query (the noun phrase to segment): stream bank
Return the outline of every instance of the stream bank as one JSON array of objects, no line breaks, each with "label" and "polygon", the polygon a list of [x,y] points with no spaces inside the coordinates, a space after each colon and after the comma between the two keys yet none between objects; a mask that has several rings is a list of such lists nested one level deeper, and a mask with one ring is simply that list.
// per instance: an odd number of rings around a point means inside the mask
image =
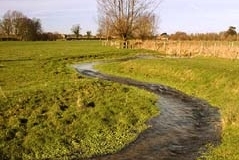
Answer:
[{"label": "stream bank", "polygon": [[160,84],[153,84],[145,82],[141,82],[133,79],[114,76],[101,73],[94,69],[94,65],[98,64],[98,62],[94,63],[88,63],[77,65],[75,67],[79,73],[89,77],[101,79],[137,87],[143,89],[144,89],[159,95],[158,105],[160,108],[160,115],[152,119],[148,122],[151,127],[141,134],[139,136],[136,141],[133,142],[117,153],[98,157],[90,158],[93,160],[110,160],[108,159],[129,160],[134,159],[141,160],[150,159],[154,160],[167,159],[171,160],[175,159],[186,160],[193,160],[200,156],[206,149],[205,145],[209,144],[216,145],[220,144],[221,124],[219,110],[203,100],[188,95],[171,87]]}]

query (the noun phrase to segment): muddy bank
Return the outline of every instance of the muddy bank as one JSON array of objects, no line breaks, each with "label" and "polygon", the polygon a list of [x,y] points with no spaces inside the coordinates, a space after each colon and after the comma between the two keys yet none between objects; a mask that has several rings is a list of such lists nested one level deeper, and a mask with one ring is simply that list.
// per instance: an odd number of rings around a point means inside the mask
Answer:
[{"label": "muddy bank", "polygon": [[122,150],[114,154],[91,158],[93,160],[116,160],[129,160],[133,159],[142,160],[157,160],[166,159],[171,160],[175,159],[186,160],[192,160],[197,158],[205,149],[205,145],[209,143],[216,145],[220,142],[221,125],[219,112],[217,108],[213,107],[203,100],[189,96],[181,92],[170,87],[159,84],[152,84],[144,82],[140,82],[132,79],[113,76],[101,73],[93,69],[94,63],[87,63],[85,64],[75,66],[78,72],[86,76],[102,79],[128,85],[135,86],[139,88],[144,89],[159,95],[158,105],[160,108],[160,115],[150,120],[149,123],[151,127],[141,134],[139,136],[136,141],[127,146]]}]

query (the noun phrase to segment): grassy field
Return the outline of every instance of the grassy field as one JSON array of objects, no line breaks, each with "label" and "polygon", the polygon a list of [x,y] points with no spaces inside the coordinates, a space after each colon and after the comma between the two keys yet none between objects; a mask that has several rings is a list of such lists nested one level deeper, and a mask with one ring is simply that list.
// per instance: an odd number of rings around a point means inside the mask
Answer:
[{"label": "grassy field", "polygon": [[137,135],[148,127],[145,123],[148,119],[158,114],[158,110],[155,104],[157,97],[145,91],[139,90],[135,88],[104,81],[82,77],[73,69],[72,64],[99,59],[114,58],[134,55],[140,51],[136,50],[123,50],[100,46],[100,42],[73,41],[71,42],[0,42],[0,159],[70,159],[86,157],[114,152],[120,149],[137,137]]},{"label": "grassy field", "polygon": [[239,160],[239,152],[238,148],[239,144],[239,97],[238,99],[239,91],[239,61],[233,60],[214,58],[170,58],[172,59],[163,58],[161,59],[144,59],[132,60],[125,62],[117,62],[98,66],[99,69],[103,71],[111,74],[134,78],[143,81],[161,83],[174,87],[189,94],[202,98],[208,101],[212,104],[219,107],[221,112],[223,129],[222,134],[222,141],[220,146],[213,148],[207,153],[201,159],[218,160]]},{"label": "grassy field", "polygon": [[[145,123],[149,118],[154,116],[159,112],[154,104],[156,99],[155,95],[135,88],[104,81],[82,77],[73,69],[72,64],[103,59],[127,57],[146,52],[142,50],[127,50],[101,46],[100,42],[74,41],[70,42],[0,42],[0,159],[36,159],[79,158],[115,152],[136,138],[138,134],[148,127]],[[212,160],[235,160],[239,159],[238,147],[239,143],[239,100],[238,96],[239,90],[239,61],[215,58],[192,58],[170,59],[165,58],[161,59],[142,59],[111,63],[97,67],[112,74],[135,78],[143,81],[161,83],[172,86],[189,94],[205,99],[214,105],[220,108],[223,128],[221,145],[212,149],[201,158]]]}]

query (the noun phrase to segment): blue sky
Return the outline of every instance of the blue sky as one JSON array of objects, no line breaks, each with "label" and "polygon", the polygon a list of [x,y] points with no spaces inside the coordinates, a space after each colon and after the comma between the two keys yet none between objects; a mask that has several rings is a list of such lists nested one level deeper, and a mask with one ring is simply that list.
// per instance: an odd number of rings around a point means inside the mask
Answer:
[{"label": "blue sky", "polygon": [[[160,16],[159,32],[164,32],[173,33],[177,31],[184,31],[188,33],[217,32],[227,30],[230,25],[237,27],[237,31],[239,31],[239,0],[168,0],[162,0],[160,7],[156,12]],[[52,32],[56,31],[62,33],[70,33],[72,25],[76,24],[80,24],[82,29],[81,33],[83,34],[90,29],[94,34],[97,30],[97,5],[96,0],[0,0],[0,18],[8,10],[17,10],[32,18],[35,17],[41,19],[43,30]]]}]

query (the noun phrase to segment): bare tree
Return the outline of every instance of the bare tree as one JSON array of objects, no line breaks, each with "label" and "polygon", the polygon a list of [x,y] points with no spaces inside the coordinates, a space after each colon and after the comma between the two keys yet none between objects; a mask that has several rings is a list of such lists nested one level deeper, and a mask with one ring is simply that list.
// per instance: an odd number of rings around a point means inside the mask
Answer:
[{"label": "bare tree", "polygon": [[99,25],[98,30],[99,34],[104,36],[105,38],[106,36],[107,42],[109,38],[113,36],[113,30],[110,21],[106,16],[100,15],[101,17],[99,19]]},{"label": "bare tree", "polygon": [[225,33],[225,36],[227,40],[233,40],[233,41],[237,40],[237,36],[236,27],[232,26],[231,25]]},{"label": "bare tree", "polygon": [[0,21],[0,35],[3,35],[2,22],[1,18]]},{"label": "bare tree", "polygon": [[86,34],[87,38],[90,39],[92,35],[92,32],[91,31],[87,31]]},{"label": "bare tree", "polygon": [[129,38],[133,37],[134,31],[138,28],[140,27],[138,22],[141,17],[145,16],[154,15],[155,8],[156,9],[159,5],[160,1],[158,0],[97,0],[98,6],[98,10],[99,20],[100,26],[104,25],[106,29],[107,27],[107,32],[113,32],[114,35],[118,36],[124,40],[126,42]]},{"label": "bare tree", "polygon": [[79,24],[75,25],[73,25],[71,29],[71,30],[75,35],[78,40],[79,37],[81,28]]},{"label": "bare tree", "polygon": [[31,19],[26,17],[22,19],[21,24],[19,27],[19,35],[21,36],[21,40],[33,41],[37,40],[39,35],[40,35],[42,31],[41,29],[41,25],[40,20],[35,18]]},{"label": "bare tree", "polygon": [[12,34],[13,30],[12,22],[11,15],[11,11],[10,10],[6,12],[3,16],[3,21],[2,19],[1,27],[5,35],[10,36]]},{"label": "bare tree", "polygon": [[104,33],[103,29],[99,28],[98,28],[96,36],[100,38],[100,41],[104,35]]},{"label": "bare tree", "polygon": [[20,27],[22,24],[23,19],[27,17],[26,16],[22,14],[22,13],[18,11],[13,11],[9,10],[4,14],[3,18],[3,22],[2,20],[1,27],[3,31],[4,29],[5,34],[8,36],[10,35],[19,36],[19,31]]},{"label": "bare tree", "polygon": [[153,38],[153,37],[156,33],[157,22],[157,18],[154,14],[150,13],[145,13],[145,14],[138,18],[137,22],[136,23],[136,28],[134,32],[134,37],[136,38],[140,38],[138,39],[144,40]]},{"label": "bare tree", "polygon": [[26,15],[22,15],[24,14],[18,11],[12,11],[11,13],[12,29],[12,34],[17,35],[15,36],[20,36],[20,29],[23,24],[24,19],[28,17],[24,16]]},{"label": "bare tree", "polygon": [[0,25],[2,31],[4,35],[9,36],[11,35],[12,36],[21,40],[37,40],[38,38],[38,36],[41,32],[41,24],[39,19],[34,19],[36,18],[31,19],[26,16],[22,13],[18,11],[11,11],[9,10],[4,14],[3,19]]}]

